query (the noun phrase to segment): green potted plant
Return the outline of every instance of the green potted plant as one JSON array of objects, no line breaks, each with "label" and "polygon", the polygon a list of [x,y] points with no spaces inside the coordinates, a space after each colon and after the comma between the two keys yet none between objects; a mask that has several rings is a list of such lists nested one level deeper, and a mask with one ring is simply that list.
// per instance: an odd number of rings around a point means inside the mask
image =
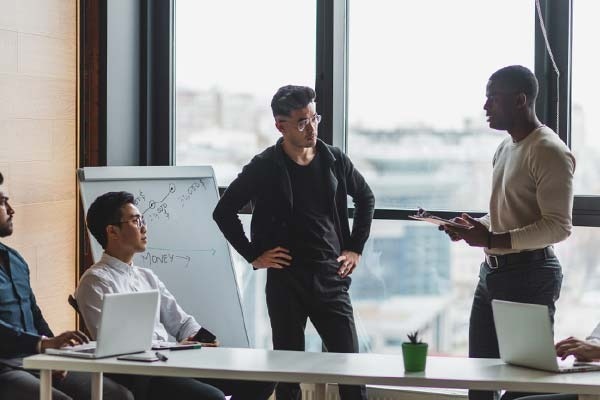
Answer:
[{"label": "green potted plant", "polygon": [[402,349],[405,372],[420,372],[425,370],[428,344],[422,342],[417,330],[406,335],[410,341],[402,343]]}]

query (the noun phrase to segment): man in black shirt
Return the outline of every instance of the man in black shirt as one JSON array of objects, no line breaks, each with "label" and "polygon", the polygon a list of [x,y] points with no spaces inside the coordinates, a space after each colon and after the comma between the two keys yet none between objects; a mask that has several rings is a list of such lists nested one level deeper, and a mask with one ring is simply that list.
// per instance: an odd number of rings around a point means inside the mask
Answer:
[{"label": "man in black shirt", "polygon": [[[357,265],[365,243],[369,235],[374,206],[374,196],[364,179],[344,153],[318,139],[318,125],[322,117],[316,113],[315,92],[311,88],[299,86],[284,86],[277,91],[271,102],[276,127],[283,136],[277,143],[253,158],[228,188],[216,206],[213,217],[229,242],[255,269],[268,268],[266,291],[268,309],[271,323],[274,349],[305,351],[304,330],[309,316],[328,351],[344,353],[358,352],[358,343],[348,289],[351,281],[350,275]],[[250,200],[254,206],[251,227],[251,241],[247,238],[237,214]],[[279,383],[276,392],[277,400],[300,399],[299,384]],[[367,399],[365,386],[340,385],[341,400],[356,399]],[[349,225],[347,195],[353,198],[355,209],[352,231]]]}]

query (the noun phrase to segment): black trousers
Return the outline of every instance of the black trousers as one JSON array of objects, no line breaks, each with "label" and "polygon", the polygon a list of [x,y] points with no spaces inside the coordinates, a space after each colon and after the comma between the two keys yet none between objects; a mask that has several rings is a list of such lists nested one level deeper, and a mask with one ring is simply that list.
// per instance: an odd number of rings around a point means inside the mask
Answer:
[{"label": "black trousers", "polygon": [[[266,299],[271,324],[274,349],[305,351],[305,330],[308,317],[319,334],[327,351],[341,353],[357,353],[359,349],[352,307],[348,291],[351,281],[350,277],[342,278],[337,275],[337,262],[299,267],[290,267],[286,269],[269,269],[266,287]],[[276,400],[301,400],[301,393],[299,383],[277,383]],[[339,391],[341,400],[367,399],[365,385],[339,385]]]},{"label": "black trousers", "polygon": [[574,394],[548,394],[546,395],[536,395],[521,397],[517,398],[517,400],[576,400],[578,399],[578,395]]},{"label": "black trousers", "polygon": [[110,378],[131,390],[137,400],[161,400],[166,399],[189,400],[224,400],[226,395],[231,396],[231,400],[267,400],[273,392],[275,384],[271,382],[211,379],[150,376],[126,375],[110,374]]},{"label": "black trousers", "polygon": [[[40,396],[40,381],[38,372],[0,366],[0,400],[38,400]],[[87,373],[69,371],[65,378],[53,378],[52,398],[56,400],[89,400],[91,397],[91,374]],[[110,400],[133,400],[134,396],[128,389],[106,377],[103,380],[103,399]]]},{"label": "black trousers", "polygon": [[[469,358],[499,358],[499,351],[491,304],[492,299],[497,299],[518,302],[547,305],[552,323],[554,322],[555,302],[559,297],[562,281],[562,274],[560,264],[556,256],[527,264],[514,264],[493,269],[485,262],[480,265],[479,281],[475,293],[471,310],[469,332]],[[469,400],[490,400],[498,398],[499,393],[491,391],[483,391],[469,390]],[[513,393],[508,392],[502,397],[506,400],[516,397]],[[521,396],[526,394],[520,392]]]}]

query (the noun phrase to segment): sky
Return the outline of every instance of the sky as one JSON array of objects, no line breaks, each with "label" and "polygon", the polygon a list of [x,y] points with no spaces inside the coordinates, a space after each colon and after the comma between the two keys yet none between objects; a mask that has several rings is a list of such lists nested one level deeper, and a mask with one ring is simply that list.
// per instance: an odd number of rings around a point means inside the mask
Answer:
[{"label": "sky", "polygon": [[196,0],[176,0],[176,47],[177,61],[176,72],[178,84],[201,89],[217,87],[229,92],[252,93],[270,98],[280,86],[291,83],[314,86],[315,66],[315,32],[316,0],[260,0],[254,1],[240,0],[234,1],[228,0],[207,2]]},{"label": "sky", "polygon": [[[505,65],[520,64],[533,68],[535,0],[349,0],[349,75],[348,80],[349,104],[348,119],[351,124],[388,129],[403,125],[427,125],[439,129],[461,129],[466,118],[485,124],[482,108],[485,98],[485,85],[490,74]],[[315,36],[316,0],[226,0],[214,2],[195,0],[176,0],[176,77],[178,85],[198,89],[218,88],[230,93],[252,93],[267,105],[277,88],[290,83],[314,86],[315,66]],[[600,29],[595,19],[600,13],[600,0],[574,0],[574,59],[573,100],[584,107],[588,116],[598,115],[597,95],[600,91],[600,62],[596,50]],[[574,146],[597,146],[600,152],[600,141],[588,133],[600,130],[597,118],[586,117],[587,140],[574,141]]]}]

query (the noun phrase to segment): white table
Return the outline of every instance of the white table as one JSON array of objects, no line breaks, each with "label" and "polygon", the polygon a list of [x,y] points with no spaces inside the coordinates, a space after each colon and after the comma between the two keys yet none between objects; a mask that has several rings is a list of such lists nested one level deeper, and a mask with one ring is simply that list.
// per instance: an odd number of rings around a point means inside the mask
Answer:
[{"label": "white table", "polygon": [[51,370],[68,370],[94,373],[92,392],[95,400],[100,400],[102,393],[102,373],[121,373],[147,375],[254,380],[280,382],[317,383],[316,400],[324,400],[327,383],[356,384],[496,390],[503,389],[516,391],[576,393],[586,395],[600,395],[600,372],[557,374],[506,365],[498,359],[478,359],[439,357],[428,357],[426,371],[421,373],[404,373],[402,355],[319,353],[222,348],[203,348],[196,350],[162,352],[169,357],[168,361],[149,363],[119,361],[114,358],[91,360],[45,355],[35,355],[24,359],[24,368],[41,369],[41,400],[51,400]]}]

